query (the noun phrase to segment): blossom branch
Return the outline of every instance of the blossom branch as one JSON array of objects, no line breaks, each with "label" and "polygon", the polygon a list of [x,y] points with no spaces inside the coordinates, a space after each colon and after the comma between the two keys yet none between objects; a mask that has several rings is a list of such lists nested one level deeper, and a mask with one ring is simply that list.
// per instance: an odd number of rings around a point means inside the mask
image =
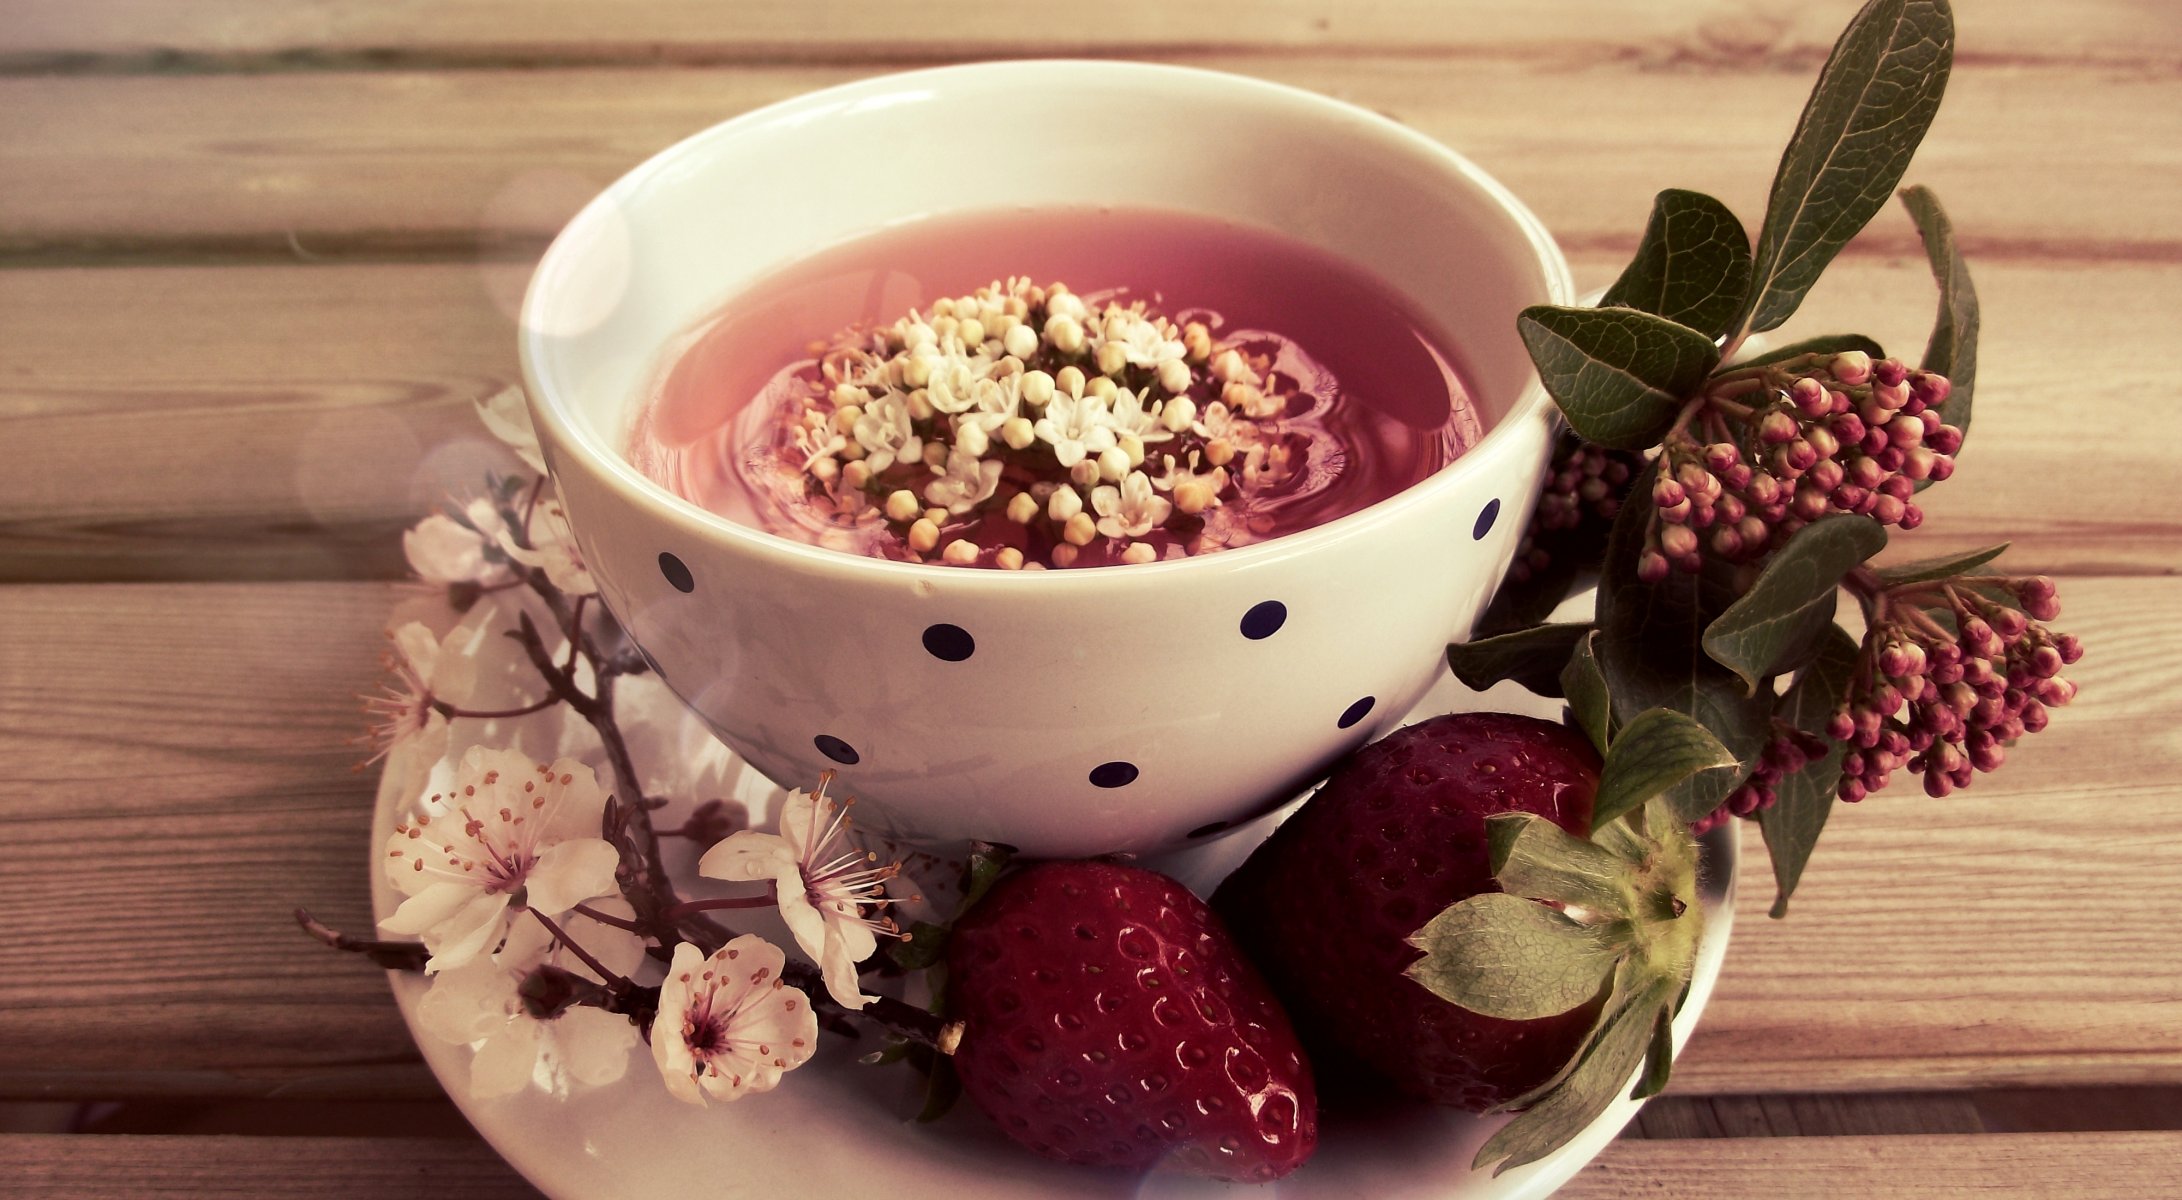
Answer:
[{"label": "blossom branch", "polygon": [[316,919],[308,910],[298,907],[293,914],[299,926],[314,939],[333,949],[365,955],[378,965],[388,970],[421,971],[429,958],[422,944],[356,938],[329,927]]}]

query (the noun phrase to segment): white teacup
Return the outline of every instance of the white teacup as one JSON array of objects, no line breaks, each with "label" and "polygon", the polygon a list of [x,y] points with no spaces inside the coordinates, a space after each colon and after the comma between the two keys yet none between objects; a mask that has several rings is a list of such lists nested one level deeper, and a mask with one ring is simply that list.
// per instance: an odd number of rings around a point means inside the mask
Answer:
[{"label": "white teacup", "polygon": [[[981,838],[1052,856],[1155,850],[1214,833],[1282,803],[1336,759],[1400,719],[1442,671],[1444,644],[1466,635],[1510,561],[1536,494],[1553,433],[1552,410],[1515,330],[1521,307],[1573,299],[1566,263],[1538,221],[1494,180],[1445,147],[1374,114],[1303,91],[1207,71],[1127,63],[1034,61],[951,67],[876,78],[770,106],[699,133],[638,166],[580,212],[544,255],[522,309],[521,357],[536,426],[583,552],[609,605],[662,676],[725,741],[778,783],[804,788],[833,768],[867,824],[912,841]],[[846,555],[734,524],[673,495],[632,467],[622,452],[671,342],[753,281],[850,238],[917,216],[961,210],[1089,203],[1189,211],[1274,231],[1334,252],[1401,292],[1457,354],[1490,433],[1457,461],[1388,500],[1300,533],[1191,559],[1070,571],[1014,572],[919,565]]]}]

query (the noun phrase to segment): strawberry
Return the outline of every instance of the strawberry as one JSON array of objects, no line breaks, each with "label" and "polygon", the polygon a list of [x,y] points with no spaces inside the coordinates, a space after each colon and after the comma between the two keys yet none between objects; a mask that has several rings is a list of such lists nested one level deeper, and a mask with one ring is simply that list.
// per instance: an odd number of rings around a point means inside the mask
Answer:
[{"label": "strawberry", "polygon": [[1708,810],[1712,797],[1681,787],[1699,773],[1738,765],[1711,734],[1685,714],[1658,707],[1612,728],[1604,764],[1582,736],[1555,724],[1503,714],[1460,714],[1412,725],[1357,753],[1223,885],[1214,900],[1318,1047],[1322,1071],[1366,1065],[1408,1094],[1473,1110],[1521,1109],[1479,1149],[1474,1165],[1507,1169],[1549,1155],[1590,1124],[1637,1075],[1636,1099],[1664,1087],[1672,1057],[1671,1022],[1689,983],[1704,925],[1689,809]]},{"label": "strawberry", "polygon": [[1226,1180],[1259,1182],[1279,1178],[1302,1164],[1316,1147],[1317,1107],[1310,1069],[1286,1017],[1267,987],[1205,904],[1172,879],[1134,867],[1087,861],[1043,863],[1003,881],[957,925],[947,947],[948,996],[963,1032],[953,1060],[965,1093],[1011,1138],[1045,1157],[1087,1165],[1145,1169],[1161,1164]]},{"label": "strawberry", "polygon": [[1587,740],[1561,726],[1507,714],[1477,713],[1444,716],[1399,730],[1357,753],[1218,890],[1214,903],[1312,1038],[1322,1071],[1362,1061],[1409,1095],[1480,1112],[1527,1093],[1553,1075],[1574,1054],[1599,1013],[1596,999],[1556,1016],[1526,1021],[1501,1020],[1451,1005],[1403,973],[1424,955],[1408,939],[1444,908],[1480,893],[1499,891],[1488,855],[1485,820],[1490,813],[1531,812],[1581,837],[1588,829],[1601,760]]}]

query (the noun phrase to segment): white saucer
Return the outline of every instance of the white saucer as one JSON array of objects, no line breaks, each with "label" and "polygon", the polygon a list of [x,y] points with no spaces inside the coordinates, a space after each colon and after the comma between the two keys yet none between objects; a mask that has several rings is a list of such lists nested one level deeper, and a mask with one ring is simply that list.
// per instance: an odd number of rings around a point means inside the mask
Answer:
[{"label": "white saucer", "polygon": [[[1316,1158],[1288,1179],[1256,1187],[1161,1174],[1142,1177],[1052,1164],[1007,1141],[966,1101],[936,1124],[913,1123],[922,1078],[904,1065],[864,1066],[855,1061],[881,1044],[876,1034],[852,1041],[828,1035],[817,1059],[785,1077],[776,1091],[700,1110],[670,1098],[639,1042],[621,1081],[564,1095],[536,1088],[486,1101],[468,1095],[470,1048],[437,1040],[418,1025],[415,1008],[427,985],[421,976],[394,973],[393,991],[427,1062],[473,1125],[517,1170],[548,1195],[565,1200],[748,1196],[776,1200],[884,1195],[891,1200],[1014,1200],[1021,1197],[1214,1197],[1532,1198],[1550,1195],[1614,1139],[1640,1106],[1623,1096],[1566,1148],[1539,1162],[1494,1177],[1468,1168],[1477,1148],[1504,1120],[1403,1103],[1370,1114],[1328,1113]],[[1705,839],[1707,933],[1687,1003],[1674,1024],[1677,1050],[1685,1044],[1717,981],[1732,926],[1737,846],[1732,829]],[[631,679],[618,708],[650,787],[654,771],[642,750],[711,743],[692,717]],[[1277,825],[1284,811],[1150,863],[1205,893]],[[1448,677],[1405,720],[1486,707],[1556,718],[1560,706],[1508,685],[1474,694]],[[382,780],[369,863],[375,912],[385,917],[398,903],[377,862],[405,787],[392,765]],[[734,790],[758,813],[780,792],[744,768]],[[450,756],[460,757],[466,732],[486,730],[495,744],[509,744],[512,723],[457,722]],[[687,880],[696,850],[675,838],[669,868]],[[566,734],[541,730],[521,741],[559,742]],[[671,808],[660,816],[665,828],[681,819]]]}]

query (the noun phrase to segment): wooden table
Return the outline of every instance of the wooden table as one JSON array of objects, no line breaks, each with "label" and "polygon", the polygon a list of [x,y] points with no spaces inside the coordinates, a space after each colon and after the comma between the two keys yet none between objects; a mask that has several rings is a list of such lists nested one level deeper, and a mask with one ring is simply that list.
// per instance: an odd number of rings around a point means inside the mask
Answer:
[{"label": "wooden table", "polygon": [[[758,104],[904,64],[1035,54],[1127,55],[1211,66],[1303,85],[1385,112],[1472,155],[1526,199],[1562,239],[1586,288],[1612,278],[1662,186],[1707,189],[1755,222],[1773,162],[1850,0],[1270,3],[914,6],[888,0],[348,3],[331,0],[0,0],[0,889],[0,1101],[0,1193],[352,1196],[529,1193],[460,1120],[419,1061],[378,973],[309,944],[287,919],[295,904],[364,929],[370,777],[353,774],[358,695],[377,682],[380,625],[404,584],[397,533],[479,463],[471,400],[515,378],[512,304],[543,241],[594,190],[668,141]],[[1938,189],[1970,254],[1987,316],[1977,428],[1956,481],[1934,493],[1917,554],[2012,539],[2012,565],[2061,577],[2065,627],[2089,643],[2080,699],[1993,779],[1943,803],[1902,787],[1839,817],[1786,922],[1767,922],[1756,871],[1725,976],[1671,1091],[1569,1189],[1574,1196],[2141,1195],[2182,1192],[2182,708],[2171,655],[2182,654],[2182,388],[2182,8],[2162,0],[1964,0],[1954,85],[1911,178]],[[1907,219],[1891,212],[1848,252],[1798,320],[1807,332],[1863,328],[1906,350],[1922,343],[1934,298]]]}]

